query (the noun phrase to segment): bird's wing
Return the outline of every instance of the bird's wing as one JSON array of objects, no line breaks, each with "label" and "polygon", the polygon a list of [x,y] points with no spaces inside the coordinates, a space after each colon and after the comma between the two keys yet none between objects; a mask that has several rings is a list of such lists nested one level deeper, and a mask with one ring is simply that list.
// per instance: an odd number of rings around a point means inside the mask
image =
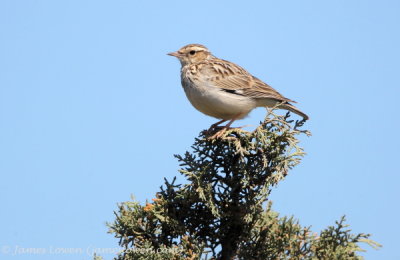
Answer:
[{"label": "bird's wing", "polygon": [[257,78],[253,76],[244,69],[237,65],[233,63],[227,61],[221,60],[217,60],[212,62],[208,62],[204,64],[202,69],[206,70],[207,75],[209,75],[207,80],[211,81],[213,85],[221,89],[230,93],[241,95],[257,99],[262,98],[269,98],[274,99],[279,101],[296,102],[286,98],[270,86]]}]

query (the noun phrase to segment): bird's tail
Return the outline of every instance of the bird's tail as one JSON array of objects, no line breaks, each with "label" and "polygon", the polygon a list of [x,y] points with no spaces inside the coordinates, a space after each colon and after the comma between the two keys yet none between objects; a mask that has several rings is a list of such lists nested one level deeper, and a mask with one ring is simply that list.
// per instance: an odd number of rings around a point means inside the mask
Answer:
[{"label": "bird's tail", "polygon": [[304,113],[294,106],[288,103],[284,104],[282,104],[277,107],[283,109],[284,109],[292,112],[302,117],[303,117],[304,120],[309,120],[309,117]]}]

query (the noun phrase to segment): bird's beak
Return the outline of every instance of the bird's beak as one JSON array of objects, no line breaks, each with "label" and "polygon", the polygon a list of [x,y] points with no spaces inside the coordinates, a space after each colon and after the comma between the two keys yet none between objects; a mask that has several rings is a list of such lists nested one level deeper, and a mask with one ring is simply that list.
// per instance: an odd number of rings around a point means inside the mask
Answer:
[{"label": "bird's beak", "polygon": [[182,56],[177,52],[173,52],[166,54],[168,55],[176,57]]}]

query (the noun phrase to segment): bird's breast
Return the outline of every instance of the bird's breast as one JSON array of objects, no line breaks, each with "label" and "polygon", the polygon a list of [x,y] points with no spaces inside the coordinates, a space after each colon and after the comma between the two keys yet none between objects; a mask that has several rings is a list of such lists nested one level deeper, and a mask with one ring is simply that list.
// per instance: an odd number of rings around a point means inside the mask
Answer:
[{"label": "bird's breast", "polygon": [[239,116],[239,118],[245,117],[252,109],[256,107],[256,101],[250,98],[225,91],[217,87],[212,85],[212,82],[205,80],[200,77],[193,76],[189,70],[182,74],[182,85],[187,97],[191,103],[196,109],[205,114],[216,118],[229,120]]}]

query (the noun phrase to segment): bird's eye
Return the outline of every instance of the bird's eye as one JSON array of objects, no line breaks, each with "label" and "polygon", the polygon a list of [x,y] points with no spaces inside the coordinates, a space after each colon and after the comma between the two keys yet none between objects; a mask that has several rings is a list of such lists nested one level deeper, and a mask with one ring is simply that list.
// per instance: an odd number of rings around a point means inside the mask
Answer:
[{"label": "bird's eye", "polygon": [[190,55],[194,55],[196,52],[197,51],[193,50],[189,52]]}]

